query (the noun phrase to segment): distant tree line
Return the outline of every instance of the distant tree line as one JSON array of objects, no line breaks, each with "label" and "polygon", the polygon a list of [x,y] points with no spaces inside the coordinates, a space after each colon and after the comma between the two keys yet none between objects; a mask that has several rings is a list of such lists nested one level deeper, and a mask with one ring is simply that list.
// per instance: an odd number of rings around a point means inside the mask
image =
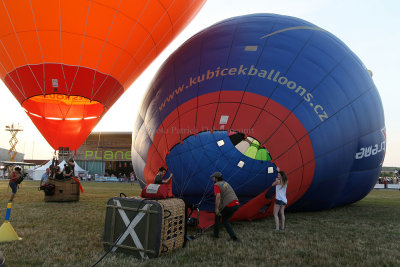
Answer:
[{"label": "distant tree line", "polygon": [[395,176],[394,172],[390,172],[384,171],[385,172],[381,172],[381,177],[395,177]]},{"label": "distant tree line", "polygon": [[398,170],[400,170],[400,167],[382,167],[382,172],[393,172],[397,169]]}]

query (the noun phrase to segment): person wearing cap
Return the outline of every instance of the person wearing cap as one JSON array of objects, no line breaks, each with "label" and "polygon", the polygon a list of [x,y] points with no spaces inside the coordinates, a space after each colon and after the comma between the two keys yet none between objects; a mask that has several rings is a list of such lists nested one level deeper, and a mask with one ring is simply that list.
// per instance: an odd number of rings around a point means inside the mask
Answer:
[{"label": "person wearing cap", "polygon": [[215,238],[219,238],[219,226],[221,219],[230,237],[234,241],[239,241],[237,237],[229,220],[239,208],[240,204],[236,195],[232,187],[224,180],[221,172],[215,172],[210,176],[213,180],[214,184],[215,206],[215,213],[214,236]]},{"label": "person wearing cap", "polygon": [[21,175],[21,168],[20,166],[16,166],[13,171],[9,174],[9,186],[11,187],[12,191],[9,201],[10,202],[12,202],[16,194],[18,189],[18,185],[17,182],[19,178]]},{"label": "person wearing cap", "polygon": [[160,167],[156,176],[155,175],[154,184],[164,184],[168,183],[171,178],[172,178],[173,174],[171,172],[170,176],[166,179],[163,178],[163,177],[166,173],[167,172],[165,168],[164,167]]}]

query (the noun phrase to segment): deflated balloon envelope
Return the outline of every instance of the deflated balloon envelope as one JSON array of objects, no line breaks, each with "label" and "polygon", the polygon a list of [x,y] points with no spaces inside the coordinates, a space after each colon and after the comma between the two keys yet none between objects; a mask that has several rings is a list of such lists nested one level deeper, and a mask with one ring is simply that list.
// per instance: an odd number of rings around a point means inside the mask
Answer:
[{"label": "deflated balloon envelope", "polygon": [[40,0],[23,1],[19,0],[5,0],[0,6],[0,76],[42,134],[54,149],[66,146],[75,151],[81,145],[98,121],[140,74],[186,25],[204,4],[205,0],[195,1],[180,0],[154,1],[143,0],[101,1],[61,0],[62,1]]},{"label": "deflated balloon envelope", "polygon": [[168,59],[158,72],[145,97],[135,126],[132,151],[135,172],[147,183],[152,183],[159,166],[167,166],[174,175],[172,187],[174,194],[206,210],[213,210],[213,188],[210,176],[214,171],[220,171],[238,194],[241,207],[235,219],[250,219],[270,215],[273,204],[264,215],[258,212],[267,202],[264,195],[277,176],[276,165],[288,174],[289,180],[287,191],[288,207],[299,210],[320,210],[351,203],[364,197],[372,189],[378,178],[385,152],[385,128],[382,104],[376,88],[366,68],[357,56],[342,42],[332,34],[308,22],[297,18],[272,14],[256,14],[227,19],[208,28],[192,37],[172,55]]}]

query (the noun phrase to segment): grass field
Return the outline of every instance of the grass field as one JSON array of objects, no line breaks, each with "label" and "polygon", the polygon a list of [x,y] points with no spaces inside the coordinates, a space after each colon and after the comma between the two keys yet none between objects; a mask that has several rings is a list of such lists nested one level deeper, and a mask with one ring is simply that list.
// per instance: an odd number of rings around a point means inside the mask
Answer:
[{"label": "grass field", "polygon": [[[221,230],[220,239],[216,240],[211,237],[211,231],[207,231],[199,238],[189,242],[186,246],[160,258],[144,261],[122,254],[109,254],[98,266],[275,266],[400,266],[400,190],[373,190],[365,199],[351,205],[320,212],[286,213],[287,227],[286,231],[274,232],[273,217],[251,222],[233,222],[234,229],[242,242],[236,243],[229,241],[225,229]],[[65,203],[43,202],[43,192],[37,190],[39,182],[25,181],[15,199],[11,214],[11,225],[23,240],[4,243],[0,243],[0,250],[4,255],[7,266],[92,266],[105,253],[102,244],[106,205],[107,200],[122,192],[129,196],[137,195],[140,191],[139,186],[122,183],[83,183],[85,191],[79,202]],[[7,181],[1,180],[0,185],[1,198],[0,203],[0,212],[1,224],[4,217],[10,192]]]}]

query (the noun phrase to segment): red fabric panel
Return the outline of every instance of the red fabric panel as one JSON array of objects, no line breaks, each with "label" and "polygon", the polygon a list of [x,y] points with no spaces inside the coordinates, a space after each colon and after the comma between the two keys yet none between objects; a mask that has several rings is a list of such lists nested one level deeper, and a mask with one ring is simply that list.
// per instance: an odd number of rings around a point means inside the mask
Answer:
[{"label": "red fabric panel", "polygon": [[180,131],[181,140],[183,140],[187,137],[192,135],[196,133],[196,114],[197,110],[196,109],[192,109],[192,111],[186,113],[180,116],[180,127],[179,131]]},{"label": "red fabric panel", "polygon": [[167,142],[167,147],[169,152],[172,148],[172,147],[179,143],[180,143],[181,139],[180,138],[180,134],[178,130],[179,128],[179,119],[176,119],[167,129],[166,127],[165,134]]},{"label": "red fabric panel", "polygon": [[152,146],[149,151],[150,154],[147,155],[150,155],[150,165],[151,169],[156,173],[161,166],[166,166],[165,162],[161,157],[158,152],[154,149],[154,146]]},{"label": "red fabric panel", "polygon": [[216,111],[217,107],[217,103],[211,103],[213,104],[208,104],[201,106],[199,106],[197,114],[197,123],[196,127],[199,132],[210,130],[212,129],[212,127],[214,120],[214,115]]},{"label": "red fabric panel", "polygon": [[222,103],[232,102],[241,103],[241,102],[243,95],[243,91],[221,91],[219,99],[219,102]]},{"label": "red fabric panel", "polygon": [[192,111],[197,109],[197,97],[186,102],[182,105],[178,106],[178,110],[180,115],[184,114],[189,111]]},{"label": "red fabric panel", "polygon": [[217,103],[219,99],[219,92],[215,92],[211,93],[199,96],[198,99],[198,106],[201,106],[212,103]]},{"label": "red fabric panel", "polygon": [[[214,123],[213,129],[218,130],[226,129],[230,129],[231,128],[231,124],[239,107],[239,103],[220,103],[217,110]],[[229,116],[227,123],[227,124],[224,125],[220,124],[220,120],[222,115],[227,116]]]},{"label": "red fabric panel", "polygon": [[43,86],[43,82],[36,82],[35,77],[27,66],[18,68],[18,69],[6,75],[5,82],[11,92],[21,104],[25,99],[35,95],[39,95],[43,93],[40,89],[40,86]]},{"label": "red fabric panel", "polygon": [[266,98],[262,97],[256,94],[248,92],[245,92],[244,97],[242,103],[250,104],[251,105],[261,108],[263,108],[266,102]]},{"label": "red fabric panel", "polygon": [[296,141],[286,125],[281,125],[267,141],[265,145],[265,146],[272,154],[275,158],[286,152],[291,146],[291,145],[296,143]]},{"label": "red fabric panel", "polygon": [[[258,119],[252,129],[253,129],[253,136],[262,144],[266,142],[274,132],[280,125],[281,121],[271,114],[265,111],[262,111],[259,118]],[[267,151],[270,151],[269,147]]]},{"label": "red fabric panel", "polygon": [[[82,66],[70,66],[61,64],[49,63],[35,65],[25,65],[6,75],[5,80],[9,89],[21,104],[26,99],[37,95],[52,94],[71,95],[82,96],[111,106],[119,97],[124,91],[121,84],[115,78]],[[58,85],[55,91],[53,85],[53,79],[57,79]],[[45,71],[45,76],[42,72]]]},{"label": "red fabric panel", "polygon": [[170,113],[164,120],[162,123],[163,128],[164,130],[168,128],[178,117],[178,110],[176,109]]},{"label": "red fabric panel", "polygon": [[[255,137],[254,130],[252,127],[258,117],[258,116],[262,110],[258,108],[244,104],[241,104],[239,108],[238,112],[230,129]],[[263,132],[266,127],[265,128],[266,123],[264,121],[263,126]]]},{"label": "red fabric panel", "polygon": [[[270,187],[263,192],[244,205],[240,207],[240,209],[233,215],[231,219],[232,221],[247,220],[251,221],[255,219],[263,218],[269,216],[273,215],[274,197],[271,199],[266,199],[265,196],[266,192],[272,188]],[[259,213],[260,209],[267,205],[269,205],[268,209],[263,213]]]},{"label": "red fabric panel", "polygon": [[[167,146],[167,142],[164,134],[157,131],[154,137],[153,145],[156,146],[160,154],[164,159],[168,152]],[[159,131],[161,131],[160,128]]]},{"label": "red fabric panel", "polygon": [[149,184],[154,182],[154,179],[156,175],[156,172],[153,172],[150,167],[150,164],[147,164],[147,161],[145,167],[144,171],[144,175],[146,184]]},{"label": "red fabric panel", "polygon": [[[274,101],[270,99],[269,100],[267,104],[264,109],[266,111],[272,114],[274,114],[274,116],[276,116],[282,121],[286,119],[290,113],[290,110],[286,109],[285,107]],[[267,102],[266,99],[265,102]]]},{"label": "red fabric panel", "polygon": [[94,127],[97,123],[99,119],[98,118],[94,119],[73,121],[65,120],[55,120],[40,118],[32,115],[28,113],[28,115],[32,121],[36,126],[43,136],[52,147],[56,150],[60,147],[69,147],[70,150],[77,150],[84,141]]},{"label": "red fabric panel", "polygon": [[305,137],[308,134],[303,126],[299,123],[298,124],[298,120],[293,113],[291,113],[285,122],[286,125],[290,125],[290,130],[291,132],[294,136],[296,140],[300,140],[300,139]]},{"label": "red fabric panel", "polygon": [[[28,98],[34,95],[47,94],[52,94],[57,93],[63,95],[68,95],[68,91],[71,88],[66,86],[66,80],[64,77],[64,72],[67,66],[60,64],[41,64],[39,65],[35,65],[30,67],[33,71],[40,84],[45,84],[45,87],[43,91],[44,93],[40,92],[37,87],[31,89],[35,91],[25,90]],[[54,79],[58,79],[58,84],[57,91],[55,91],[51,81]],[[77,85],[82,89],[87,87],[83,84],[78,83]],[[79,95],[89,98],[91,96],[87,94],[74,94]],[[46,75],[45,80],[43,74],[43,67],[44,65]],[[68,67],[77,70],[76,66]],[[23,77],[23,84],[25,84],[25,80]],[[95,71],[89,70],[93,73]],[[26,68],[27,66],[22,67]],[[84,90],[81,91],[84,92]]]}]

